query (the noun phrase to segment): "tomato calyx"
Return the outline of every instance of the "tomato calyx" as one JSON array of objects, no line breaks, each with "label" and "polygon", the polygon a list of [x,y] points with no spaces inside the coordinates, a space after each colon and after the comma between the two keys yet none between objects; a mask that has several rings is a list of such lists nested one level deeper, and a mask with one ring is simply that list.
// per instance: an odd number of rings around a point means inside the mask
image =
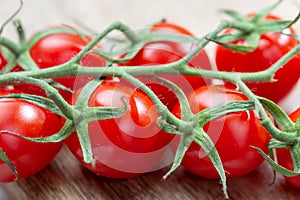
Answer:
[{"label": "tomato calyx", "polygon": [[[242,14],[232,10],[223,10],[224,13],[230,16],[233,20],[229,22],[229,27],[233,29],[222,34],[215,38],[207,38],[207,39],[233,51],[241,53],[247,53],[251,52],[255,50],[259,44],[259,41],[262,35],[266,33],[272,32],[280,34],[285,34],[284,30],[293,25],[300,17],[300,13],[292,20],[281,20],[277,19],[271,20],[267,20],[264,18],[280,4],[282,0],[279,0],[278,2],[271,6],[255,14],[252,14],[247,17]],[[235,43],[234,42],[240,40],[244,40],[243,44]],[[298,37],[295,35],[289,35],[292,37]]]},{"label": "tomato calyx", "polygon": [[[277,105],[271,101],[265,98],[259,97],[260,102],[264,105],[264,107],[270,114],[281,131],[280,132],[281,138],[276,138],[277,133],[272,133],[272,129],[268,131],[274,136],[270,141],[268,146],[269,150],[269,155],[268,155],[260,149],[256,147],[251,147],[256,149],[269,164],[272,168],[274,170],[287,177],[296,176],[300,174],[300,143],[300,121],[299,119],[293,122],[287,114]],[[286,168],[277,163],[274,158],[276,155],[273,154],[273,149],[283,149],[289,149],[294,165],[294,169],[292,170]]]},{"label": "tomato calyx", "polygon": [[90,97],[95,90],[103,81],[99,79],[94,79],[85,85],[80,92],[80,93],[75,102],[73,107],[75,111],[72,113],[74,113],[72,121],[73,121],[72,126],[74,126],[74,131],[76,127],[77,136],[79,140],[81,147],[83,155],[84,162],[93,164],[95,161],[93,156],[90,138],[89,136],[88,125],[91,121],[102,120],[114,118],[117,118],[121,116],[125,113],[127,109],[127,104],[125,99],[121,99],[124,105],[123,107],[104,107],[106,106],[89,107],[88,103],[89,99],[85,97]]},{"label": "tomato calyx", "polygon": [[[126,103],[122,100],[125,106],[121,107],[94,107],[92,108],[87,106],[87,100],[86,96],[90,96],[94,90],[97,85],[101,84],[102,80],[98,79],[91,81],[81,90],[81,94],[78,98],[74,106],[70,106],[58,93],[54,88],[43,81],[27,77],[16,77],[16,80],[21,81],[25,81],[39,86],[45,90],[49,98],[40,96],[27,94],[8,94],[0,97],[0,99],[5,98],[15,98],[30,102],[40,106],[64,118],[65,118],[65,122],[61,129],[56,133],[50,136],[33,138],[33,137],[22,136],[15,133],[10,132],[10,134],[15,135],[22,138],[30,141],[43,143],[46,142],[60,142],[67,138],[75,129],[77,130],[79,139],[81,144],[84,155],[84,161],[88,163],[93,162],[93,158],[90,145],[90,139],[88,135],[87,124],[92,121],[101,120],[120,117],[124,114],[127,109]],[[6,158],[4,153],[0,151],[1,155],[0,159],[6,162],[10,167],[11,165],[13,171],[15,171],[13,167],[10,163]]]},{"label": "tomato calyx", "polygon": [[[264,108],[268,111],[273,118],[276,123],[280,128],[283,131],[289,132],[293,132],[294,130],[294,124],[293,122],[283,110],[277,105],[273,102],[267,99],[262,97],[258,97],[259,101],[263,104]],[[296,141],[295,138],[291,138],[292,142],[295,141]],[[296,137],[296,135],[293,136]],[[287,141],[289,140],[284,140]]]},{"label": "tomato calyx", "polygon": [[225,198],[228,198],[227,189],[225,170],[224,169],[219,155],[212,141],[205,131],[204,132],[203,126],[210,121],[219,117],[232,113],[248,110],[254,110],[254,103],[250,101],[232,101],[230,102],[226,102],[219,105],[213,107],[207,108],[195,114],[191,120],[191,122],[188,122],[177,128],[170,126],[161,126],[162,130],[166,127],[166,131],[174,133],[180,135],[180,141],[178,146],[176,150],[175,158],[170,170],[166,174],[163,178],[165,179],[173,172],[179,167],[187,150],[192,143],[192,142],[196,142],[206,152],[218,173],[221,179],[222,184]]}]

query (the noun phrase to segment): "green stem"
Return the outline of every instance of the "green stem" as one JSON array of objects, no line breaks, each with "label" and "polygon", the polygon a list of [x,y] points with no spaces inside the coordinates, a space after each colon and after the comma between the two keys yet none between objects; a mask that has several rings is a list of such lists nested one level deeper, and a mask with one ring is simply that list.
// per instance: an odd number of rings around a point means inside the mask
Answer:
[{"label": "green stem", "polygon": [[3,24],[1,25],[0,30],[0,35],[1,35],[6,25],[13,20],[16,16],[21,10],[23,6],[23,1],[21,0],[19,0],[19,4],[20,3],[17,9],[9,18],[5,20]]},{"label": "green stem", "polygon": [[14,19],[13,24],[15,27],[17,31],[19,38],[20,44],[24,46],[26,43],[26,37],[24,29],[22,23],[21,24],[20,20],[15,20]]},{"label": "green stem", "polygon": [[84,160],[85,163],[92,164],[92,166],[95,162],[93,155],[91,143],[88,131],[88,123],[83,119],[82,119],[80,115],[79,119],[75,119],[75,125],[77,133],[78,138],[80,143],[80,146],[85,148],[82,148],[82,152]]},{"label": "green stem", "polygon": [[228,28],[230,24],[229,23],[229,22],[225,20],[220,23],[220,24],[214,31],[208,34],[201,39],[198,41],[200,41],[198,46],[186,55],[181,59],[175,62],[168,64],[162,66],[166,66],[169,68],[171,67],[179,70],[185,68],[189,68],[186,64],[204,48],[210,41],[204,38],[214,38],[222,31],[226,28]]},{"label": "green stem", "polygon": [[114,30],[118,30],[122,32],[133,44],[137,43],[139,41],[139,37],[127,26],[124,24],[120,22],[116,22],[112,24],[107,28],[103,31],[90,42],[88,44],[84,49],[77,54],[74,58],[69,61],[71,63],[78,63],[84,56],[87,53],[94,47],[98,44],[100,40],[101,40],[107,35]]},{"label": "green stem", "polygon": [[[265,70],[257,72],[250,73],[236,72],[223,72],[208,70],[203,70],[189,67],[182,63],[194,56],[207,42],[203,42],[183,59],[179,61],[173,63],[161,65],[152,65],[140,67],[140,66],[127,66],[122,67],[122,71],[132,75],[140,76],[144,75],[167,74],[177,74],[199,76],[230,81],[235,77],[239,77],[242,81],[247,82],[256,81],[270,81],[274,75],[277,70],[281,68],[281,66],[287,62],[300,51],[300,44],[296,46],[281,58],[269,68]],[[116,66],[108,68],[94,67],[85,67],[75,63],[73,65],[74,59],[72,63],[68,63],[54,67],[40,70],[39,71],[17,72],[7,74],[0,76],[0,83],[8,81],[14,77],[14,73],[20,73],[20,75],[33,77],[38,78],[49,78],[69,76],[84,75],[92,75],[115,76],[122,76],[122,73],[120,73],[120,67],[116,67]],[[11,46],[12,51],[19,52],[18,47],[14,46],[10,42],[6,40],[2,40],[5,46]],[[89,44],[89,48],[81,52],[83,55],[96,43],[102,38],[100,36],[97,40]],[[170,70],[170,67],[178,68],[183,65],[184,67],[177,70]],[[83,56],[78,54],[75,61],[80,57]],[[112,30],[110,27],[107,31]],[[219,27],[225,27],[223,25]],[[1,38],[0,39],[1,44]]]},{"label": "green stem", "polygon": [[60,108],[61,112],[69,119],[73,119],[73,109],[63,98],[55,88],[51,86],[46,82],[42,80],[36,79],[29,77],[19,76],[15,76],[15,81],[18,82],[23,82],[35,84],[44,89],[48,97],[54,101],[56,105]]},{"label": "green stem", "polygon": [[122,78],[126,79],[126,80],[145,92],[151,99],[154,103],[156,106],[158,114],[160,114],[167,122],[176,126],[180,127],[184,124],[186,124],[187,123],[183,121],[174,116],[168,109],[160,100],[154,92],[147,86],[142,82],[128,73],[122,72]]},{"label": "green stem", "polygon": [[[173,63],[173,65],[182,65],[182,61],[185,64],[189,61],[195,56],[196,56],[198,52],[202,50],[210,41],[210,40],[206,38],[216,38],[217,35],[225,29],[228,28],[236,28],[244,30],[251,31],[253,28],[253,24],[241,22],[242,23],[237,22],[233,22],[225,20],[223,20],[217,28],[212,32],[208,34],[198,41],[200,41],[200,42],[198,46],[180,60],[177,62]],[[173,67],[176,68],[176,66]]]},{"label": "green stem", "polygon": [[[191,60],[194,56],[196,56],[198,52],[202,50],[210,41],[204,38],[215,38],[218,34],[224,30],[224,29],[229,27],[229,25],[228,21],[223,20],[220,24],[214,31],[209,34],[208,34],[200,40],[199,45],[189,53],[181,59],[181,61],[180,63],[180,60],[178,66],[182,62],[186,62],[183,64],[187,64],[187,62]],[[172,65],[176,65],[177,62],[176,62]],[[176,68],[176,66],[173,67]]]},{"label": "green stem", "polygon": [[15,43],[9,39],[4,37],[0,37],[0,45],[2,45],[12,52],[14,55],[18,56],[22,51],[22,49]]},{"label": "green stem", "polygon": [[0,75],[8,73],[15,67],[17,62],[15,57],[14,59],[10,60],[9,61],[7,65],[3,68],[0,70]]},{"label": "green stem", "polygon": [[161,84],[166,86],[174,92],[180,104],[181,116],[183,120],[188,121],[192,118],[194,114],[192,112],[187,97],[184,93],[181,88],[180,88],[172,82],[160,77],[156,76],[147,76],[150,78],[157,81]]},{"label": "green stem", "polygon": [[283,56],[270,67],[265,70],[256,72],[249,73],[245,72],[228,72],[205,70],[201,70],[193,68],[187,67],[180,71],[181,74],[188,75],[200,76],[204,77],[218,79],[224,80],[232,82],[235,78],[235,77],[239,77],[240,80],[244,82],[263,82],[274,81],[273,78],[276,72],[291,59],[297,54],[300,52],[300,44],[298,44]]},{"label": "green stem", "polygon": [[[223,72],[208,70],[203,70],[189,67],[184,65],[184,68],[178,69],[178,71],[174,70],[170,70],[170,67],[176,68],[183,65],[181,62],[185,62],[189,59],[193,57],[202,47],[206,45],[206,42],[202,43],[190,53],[185,57],[179,61],[173,63],[161,65],[145,66],[142,67],[138,66],[122,67],[122,70],[130,74],[139,76],[143,75],[166,74],[177,74],[199,76],[230,81],[231,81],[233,77],[239,77],[242,81],[247,82],[256,81],[270,81],[276,72],[278,70],[294,56],[300,51],[300,44],[296,46],[281,58],[269,68],[265,70],[257,72],[250,73],[238,72]],[[48,78],[68,76],[81,75],[100,75],[106,76],[121,75],[119,72],[119,67],[102,68],[96,67],[83,67],[77,64],[73,64],[72,67],[59,66],[51,68],[41,70],[37,72],[30,72],[26,75],[28,76],[44,78]],[[0,81],[1,82],[1,76]]]},{"label": "green stem", "polygon": [[[295,47],[273,65],[269,68],[263,71],[251,73],[235,72],[220,72],[209,70],[204,70],[193,68],[186,66],[186,63],[196,55],[209,41],[202,38],[202,39],[198,46],[183,58],[176,62],[162,65],[143,66],[142,68],[139,66],[122,67],[122,70],[129,74],[133,75],[166,74],[177,74],[199,76],[230,81],[234,76],[238,76],[241,80],[246,82],[255,81],[270,81],[277,70],[285,63],[300,51],[300,44]],[[126,26],[118,22],[116,22],[110,26],[93,40],[75,57],[69,62],[62,65],[37,71],[27,72],[21,75],[39,78],[47,78],[82,75],[100,75],[107,76],[122,75],[118,72],[120,67],[103,68],[95,67],[83,67],[75,63],[78,61],[102,39],[110,32],[116,29],[124,31],[124,34],[134,42],[138,42],[134,33]],[[226,28],[232,26],[229,21],[222,21],[216,30],[206,36],[206,37],[213,38],[219,33]],[[4,38],[0,38],[0,42],[16,53],[20,51],[18,47],[10,41]],[[4,77],[0,77],[0,82],[2,82],[10,79],[10,76],[14,76],[14,74],[8,74]],[[170,67],[179,70],[170,70]],[[22,73],[21,71],[16,73]]]},{"label": "green stem", "polygon": [[261,120],[261,123],[274,138],[280,141],[295,143],[297,139],[297,134],[288,132],[280,131],[274,124],[266,112],[263,106],[256,96],[247,86],[244,82],[239,79],[238,78],[235,82],[236,84],[250,100],[254,102],[255,104],[256,109]]},{"label": "green stem", "polygon": [[[266,75],[271,74],[273,76],[275,75],[276,71],[277,71],[281,68],[292,58],[298,53],[300,52],[300,45],[298,42],[298,45],[293,48],[283,56],[275,63],[269,68],[264,71],[265,74],[266,72]],[[271,76],[270,78],[271,82],[273,78]]]}]

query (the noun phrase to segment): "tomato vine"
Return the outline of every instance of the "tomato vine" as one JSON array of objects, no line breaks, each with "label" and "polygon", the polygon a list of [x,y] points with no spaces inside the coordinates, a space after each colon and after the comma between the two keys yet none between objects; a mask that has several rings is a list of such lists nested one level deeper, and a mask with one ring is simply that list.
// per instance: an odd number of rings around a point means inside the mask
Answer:
[{"label": "tomato vine", "polygon": [[[1,70],[0,85],[23,83],[28,83],[36,85],[43,89],[48,97],[26,94],[14,94],[2,96],[0,98],[18,98],[36,104],[49,110],[65,119],[64,125],[58,133],[45,137],[34,138],[11,133],[27,140],[44,143],[49,142],[61,142],[76,130],[82,150],[84,162],[90,164],[95,164],[95,158],[92,152],[91,142],[88,133],[88,122],[121,117],[125,113],[129,106],[127,101],[123,99],[124,107],[88,107],[89,98],[98,86],[104,81],[105,77],[117,77],[128,82],[135,87],[142,91],[154,102],[158,115],[157,123],[163,131],[180,136],[180,141],[171,170],[163,177],[165,178],[179,166],[189,146],[194,142],[201,146],[207,154],[214,165],[222,181],[225,196],[228,197],[226,186],[226,177],[222,162],[212,140],[203,129],[204,125],[213,119],[233,113],[251,110],[256,111],[261,123],[271,135],[270,148],[279,148],[283,146],[291,148],[291,152],[294,159],[295,170],[291,171],[280,166],[268,155],[260,149],[254,146],[270,164],[274,169],[285,175],[300,175],[298,154],[299,142],[299,122],[293,123],[288,117],[275,103],[254,94],[245,83],[248,82],[264,82],[273,81],[274,74],[286,63],[300,52],[300,44],[298,44],[266,70],[251,73],[241,72],[225,72],[192,68],[188,66],[188,62],[198,53],[210,43],[214,42],[234,51],[246,53],[252,51],[257,47],[260,36],[267,32],[281,32],[296,22],[300,16],[300,14],[293,20],[269,22],[263,18],[280,4],[281,0],[275,4],[259,12],[251,19],[244,18],[238,12],[226,10],[225,12],[231,16],[232,20],[222,20],[215,30],[201,38],[168,33],[151,33],[148,28],[140,35],[121,22],[115,22],[93,38],[79,53],[66,63],[40,70],[28,54],[31,47],[42,38],[55,33],[81,33],[73,29],[57,28],[41,31],[36,34],[29,41],[25,42],[25,35],[20,21],[14,21],[20,37],[20,44],[17,44],[5,37],[0,36],[0,43],[10,62]],[[176,74],[196,76],[226,81],[234,84],[250,100],[246,101],[230,101],[214,107],[205,109],[195,114],[191,111],[187,98],[182,90],[171,82],[153,75]],[[195,43],[196,47],[181,59],[171,63],[156,65],[149,65],[142,68],[138,66],[126,66],[119,67],[117,64],[126,62],[134,57],[145,44],[161,40],[173,42]],[[51,79],[62,77],[91,76],[98,76],[84,86],[74,105],[69,104],[58,91]],[[177,118],[148,86],[137,78],[142,76],[146,76],[155,79],[172,90],[180,102],[182,119]],[[116,30],[122,32],[129,44],[127,51],[130,52],[123,58],[116,58],[112,56],[113,52],[98,51],[97,47],[111,32]],[[89,67],[81,65],[81,61],[89,52],[96,52],[106,60],[106,67]],[[0,159],[7,163],[17,176],[18,174],[4,152],[0,149]],[[242,38],[248,41],[249,46],[242,46],[231,44],[230,42]],[[224,30],[229,28],[237,30],[237,34],[227,35],[221,34]],[[25,71],[11,71],[15,64],[19,65]],[[279,128],[274,124],[273,119],[278,124]]]}]

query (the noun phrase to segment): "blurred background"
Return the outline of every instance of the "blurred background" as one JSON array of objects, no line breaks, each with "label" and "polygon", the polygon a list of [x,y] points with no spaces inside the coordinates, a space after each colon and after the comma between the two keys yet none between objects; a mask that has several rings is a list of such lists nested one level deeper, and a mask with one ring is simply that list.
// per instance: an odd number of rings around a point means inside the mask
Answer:
[{"label": "blurred background", "polygon": [[[190,30],[195,35],[199,37],[213,30],[224,16],[220,11],[222,9],[234,9],[242,12],[247,13],[261,9],[276,2],[275,0],[253,0],[249,1],[237,0],[186,0],[182,1],[166,0],[85,0],[23,0],[23,8],[17,16],[22,22],[28,35],[33,33],[50,25],[64,24],[73,25],[83,24],[99,32],[115,21],[120,21],[128,25],[134,29],[142,28],[150,23],[157,21],[164,18],[171,22],[176,23]],[[300,0],[286,0],[273,12],[283,18],[290,19],[294,18],[298,13],[300,6]],[[20,4],[18,0],[0,0],[0,24],[3,24],[17,9]],[[282,106],[287,107],[296,99],[300,97],[300,87],[297,87],[291,96]],[[11,38],[17,38],[12,25],[10,23],[4,30],[2,34]],[[295,25],[295,29],[300,33],[300,21]],[[5,196],[0,196],[0,200],[5,200]],[[213,52],[210,50],[210,56],[213,57]],[[0,186],[0,194],[3,193]]]},{"label": "blurred background", "polygon": [[[195,35],[199,36],[212,30],[216,27],[223,16],[220,12],[221,9],[227,8],[238,10],[246,13],[263,8],[277,1],[273,0],[253,0],[249,1],[235,0],[187,0],[183,1],[165,0],[152,0],[150,1],[144,0],[71,0],[23,0],[24,5],[17,17],[21,19],[28,33],[35,31],[49,25],[62,24],[66,24],[73,25],[79,22],[96,30],[100,31],[115,21],[120,21],[134,28],[140,28],[152,22],[165,18],[170,21],[176,22],[192,31]],[[284,18],[292,18],[296,16],[297,10],[300,6],[300,0],[284,0],[282,4],[274,11]],[[0,23],[2,24],[17,8],[19,4],[19,0],[0,0]],[[10,26],[4,32],[11,31]],[[299,29],[300,25],[298,22],[297,26]]]}]

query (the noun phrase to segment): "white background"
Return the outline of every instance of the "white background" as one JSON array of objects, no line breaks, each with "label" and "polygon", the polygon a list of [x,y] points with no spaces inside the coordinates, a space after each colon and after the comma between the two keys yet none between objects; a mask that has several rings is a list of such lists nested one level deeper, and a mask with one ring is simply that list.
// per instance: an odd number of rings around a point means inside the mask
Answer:
[{"label": "white background", "polygon": [[[277,1],[273,0],[253,0],[249,1],[237,0],[186,0],[182,1],[172,0],[85,0],[24,0],[24,7],[18,16],[23,22],[29,33],[50,24],[62,24],[60,23],[73,24],[76,20],[88,26],[100,31],[114,21],[120,21],[127,24],[132,27],[140,28],[150,23],[164,18],[177,23],[187,28],[197,35],[201,35],[214,29],[223,16],[220,14],[219,10],[227,8],[238,10],[245,13],[259,10]],[[292,18],[297,14],[297,10],[300,6],[300,0],[285,0],[274,12],[284,18]],[[3,22],[16,8],[19,3],[18,0],[0,0],[0,22]],[[300,27],[298,23],[296,27]]]}]

